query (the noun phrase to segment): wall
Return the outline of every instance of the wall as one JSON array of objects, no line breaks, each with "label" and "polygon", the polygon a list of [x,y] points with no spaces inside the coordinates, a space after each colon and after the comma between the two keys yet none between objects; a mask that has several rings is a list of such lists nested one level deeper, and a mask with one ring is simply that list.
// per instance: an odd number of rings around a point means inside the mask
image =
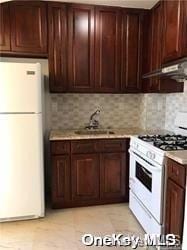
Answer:
[{"label": "wall", "polygon": [[187,113],[187,92],[183,92],[185,93],[171,94],[167,95],[166,100],[165,120],[165,129],[173,131],[175,127],[174,124],[175,118],[178,111],[186,111]]},{"label": "wall", "polygon": [[135,127],[140,126],[140,115],[139,108],[141,103],[142,95],[138,95],[106,94],[52,94],[51,97],[52,103],[51,108],[52,108],[51,112],[52,116],[51,123],[51,127],[54,129],[72,129],[83,128],[88,124],[90,116],[96,109],[101,109],[100,118],[100,122],[101,126],[106,128],[109,127],[116,128]]}]

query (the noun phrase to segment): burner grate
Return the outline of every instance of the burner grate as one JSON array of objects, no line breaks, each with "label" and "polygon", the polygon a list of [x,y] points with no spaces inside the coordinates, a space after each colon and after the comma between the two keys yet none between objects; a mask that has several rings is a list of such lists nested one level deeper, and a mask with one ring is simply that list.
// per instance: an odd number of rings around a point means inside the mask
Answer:
[{"label": "burner grate", "polygon": [[140,139],[146,142],[153,143],[154,146],[161,149],[165,151],[180,150],[187,150],[187,137],[182,135],[173,135],[168,134],[164,135],[142,135],[138,137]]}]

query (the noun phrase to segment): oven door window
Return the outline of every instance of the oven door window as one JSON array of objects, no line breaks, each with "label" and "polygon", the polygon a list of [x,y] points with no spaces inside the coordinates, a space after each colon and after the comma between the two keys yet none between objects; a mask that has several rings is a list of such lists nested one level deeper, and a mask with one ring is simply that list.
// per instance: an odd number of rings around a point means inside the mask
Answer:
[{"label": "oven door window", "polygon": [[136,163],[136,177],[151,193],[152,191],[152,173],[145,168],[137,162]]}]

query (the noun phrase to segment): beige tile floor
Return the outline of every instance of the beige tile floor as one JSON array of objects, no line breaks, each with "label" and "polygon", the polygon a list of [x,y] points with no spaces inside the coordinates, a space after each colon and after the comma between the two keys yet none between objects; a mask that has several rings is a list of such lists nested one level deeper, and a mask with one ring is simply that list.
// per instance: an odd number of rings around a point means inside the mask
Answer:
[{"label": "beige tile floor", "polygon": [[[137,234],[144,234],[144,232],[130,211],[127,204],[116,204],[114,205],[96,206],[90,207],[55,210],[48,209],[46,212],[46,217],[42,219],[16,222],[0,223],[0,250],[68,250],[99,249],[103,250],[118,249],[124,249],[128,250],[133,248],[125,247],[87,247],[82,244],[81,238],[84,233],[91,233],[98,236],[101,235],[111,235],[112,233]],[[141,250],[146,248],[137,248]]]}]

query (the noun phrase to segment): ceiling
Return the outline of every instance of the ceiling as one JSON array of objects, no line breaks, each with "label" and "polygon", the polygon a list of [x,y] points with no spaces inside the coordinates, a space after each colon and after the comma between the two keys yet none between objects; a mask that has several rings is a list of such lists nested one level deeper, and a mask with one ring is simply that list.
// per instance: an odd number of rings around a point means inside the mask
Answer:
[{"label": "ceiling", "polygon": [[[116,6],[127,7],[138,8],[142,8],[149,9],[153,7],[158,0],[51,0],[49,1],[67,2],[81,3],[94,4],[103,5]],[[8,0],[0,0],[0,2],[5,2]],[[42,1],[46,1],[48,0],[44,0]]]}]

